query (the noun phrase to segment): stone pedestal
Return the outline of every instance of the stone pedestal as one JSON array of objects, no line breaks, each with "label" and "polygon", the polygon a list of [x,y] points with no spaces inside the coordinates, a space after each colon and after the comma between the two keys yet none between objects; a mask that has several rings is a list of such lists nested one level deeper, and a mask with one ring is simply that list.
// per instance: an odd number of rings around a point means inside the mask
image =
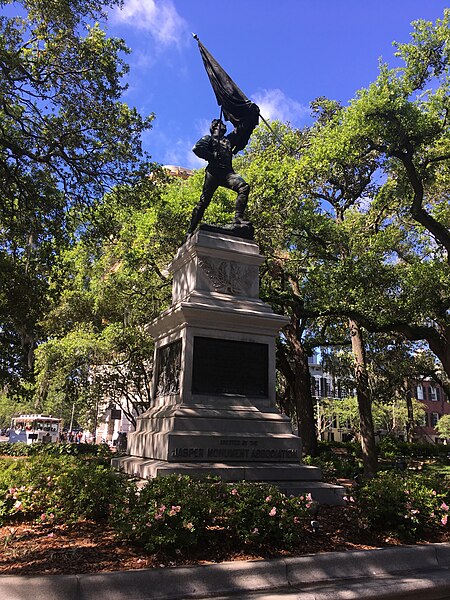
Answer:
[{"label": "stone pedestal", "polygon": [[311,492],[318,502],[341,503],[344,488],[322,484],[320,469],[301,465],[301,439],[293,434],[289,419],[278,411],[275,404],[275,338],[286,320],[259,299],[259,267],[264,259],[254,241],[234,236],[225,230],[203,227],[179,249],[169,268],[173,275],[172,306],[148,326],[148,330],[155,340],[155,352],[151,408],[138,418],[136,432],[129,434],[127,456],[112,460],[115,466],[142,478],[178,473],[193,475],[216,474],[229,481],[246,480],[273,482],[289,493]]}]

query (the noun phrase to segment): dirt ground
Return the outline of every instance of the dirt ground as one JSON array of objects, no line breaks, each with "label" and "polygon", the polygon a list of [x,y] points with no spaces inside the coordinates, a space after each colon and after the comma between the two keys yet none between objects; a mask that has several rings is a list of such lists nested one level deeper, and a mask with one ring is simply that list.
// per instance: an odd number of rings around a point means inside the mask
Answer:
[{"label": "dirt ground", "polygon": [[[223,554],[207,555],[200,549],[174,562],[146,554],[144,551],[118,539],[111,528],[97,523],[83,522],[71,528],[59,525],[25,524],[11,524],[0,528],[0,574],[13,574],[20,575],[88,573],[193,564],[204,564],[229,560],[269,558],[335,551],[366,549],[400,544],[398,539],[371,536],[356,524],[347,507],[321,507],[317,519],[320,526],[319,531],[314,532],[312,528],[306,531],[298,552],[292,553],[282,553],[273,551],[269,548],[262,554]],[[420,540],[420,543],[440,542],[450,542],[450,535],[443,530],[430,533],[429,539]]]}]

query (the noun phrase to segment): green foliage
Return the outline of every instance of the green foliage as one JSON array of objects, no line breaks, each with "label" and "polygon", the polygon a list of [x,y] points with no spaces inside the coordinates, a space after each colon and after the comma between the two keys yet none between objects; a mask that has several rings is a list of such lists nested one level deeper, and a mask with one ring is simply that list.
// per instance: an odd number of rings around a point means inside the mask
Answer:
[{"label": "green foliage", "polygon": [[0,456],[27,456],[31,454],[32,450],[32,446],[24,442],[10,443],[5,441],[0,443]]},{"label": "green foliage", "polygon": [[257,549],[265,546],[292,549],[299,543],[312,501],[309,496],[299,498],[287,497],[271,485],[244,482],[233,484],[228,484],[218,479],[199,480],[183,476],[174,475],[151,480],[138,493],[130,488],[124,501],[113,508],[112,523],[119,533],[140,544],[149,552],[167,555],[188,555],[193,548],[207,548],[216,547],[231,550],[243,549],[246,545]]},{"label": "green foliage", "polygon": [[81,519],[104,520],[108,515],[110,504],[119,502],[124,490],[128,485],[127,480],[93,457],[63,456],[53,456],[41,454],[21,459],[4,458],[0,460],[0,517],[2,521],[21,520],[38,520],[42,522],[59,522],[72,524]]},{"label": "green foliage", "polygon": [[450,438],[450,415],[446,414],[448,415],[443,415],[438,421],[435,427],[439,434],[442,438],[446,439]]},{"label": "green foliage", "polygon": [[52,301],[49,284],[59,253],[70,245],[72,236],[79,234],[78,226],[90,218],[79,211],[102,197],[112,186],[133,184],[148,176],[150,166],[141,146],[141,134],[152,126],[153,115],[144,117],[120,100],[127,87],[122,81],[129,69],[123,58],[128,52],[123,40],[108,38],[97,23],[107,17],[107,7],[120,5],[120,0],[75,0],[68,2],[43,2],[39,0],[26,0],[14,4],[16,16],[0,15],[0,63],[2,67],[2,81],[0,87],[0,184],[2,192],[0,211],[0,311],[2,334],[0,338],[0,382],[7,382],[9,393],[24,397],[23,380],[33,382],[34,348],[45,336],[41,321],[50,309]]},{"label": "green foliage", "polygon": [[333,482],[339,478],[352,478],[359,474],[361,470],[361,448],[359,444],[355,442],[332,442],[318,441],[318,457],[305,456],[303,459],[304,464],[316,466],[321,469],[323,477],[326,481]]},{"label": "green foliage", "polygon": [[111,450],[107,444],[88,444],[82,443],[78,444],[68,443],[46,444],[39,443],[29,444],[22,442],[11,443],[9,442],[0,442],[0,456],[32,456],[36,455],[55,456],[69,456],[88,455],[98,457],[107,460],[111,458],[112,454]]},{"label": "green foliage", "polygon": [[34,412],[34,406],[32,401],[33,387],[29,385],[22,386],[20,401],[17,397],[13,397],[12,391],[8,389],[8,393],[4,393],[0,392],[0,427],[9,427],[11,423],[11,419],[19,413],[25,414]]},{"label": "green foliage", "polygon": [[385,534],[391,534],[398,535],[406,541],[412,541],[430,529],[447,524],[449,509],[448,505],[449,499],[448,482],[440,479],[418,475],[400,474],[394,471],[378,473],[376,477],[365,482],[355,491],[354,495],[356,499],[356,510],[362,526],[371,530]]},{"label": "green foliage", "polygon": [[412,443],[404,442],[395,437],[389,436],[385,436],[378,444],[378,449],[381,457],[391,460],[398,456],[419,458],[420,457],[426,458],[443,457],[448,454],[448,450],[446,446],[437,444],[419,443],[416,442]]},{"label": "green foliage", "polygon": [[330,482],[334,482],[340,478],[352,478],[360,472],[360,465],[359,461],[356,461],[354,456],[350,455],[346,456],[336,454],[330,451],[331,452],[321,452],[318,457],[305,456],[303,459],[303,463],[307,465],[316,466],[320,468],[325,481]]}]

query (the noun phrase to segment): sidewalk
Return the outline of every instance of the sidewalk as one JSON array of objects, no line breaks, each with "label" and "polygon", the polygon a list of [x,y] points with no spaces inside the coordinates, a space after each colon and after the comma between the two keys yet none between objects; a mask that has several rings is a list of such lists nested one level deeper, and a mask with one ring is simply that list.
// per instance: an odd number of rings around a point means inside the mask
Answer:
[{"label": "sidewalk", "polygon": [[0,576],[0,598],[7,600],[125,600],[187,600],[191,598],[223,600],[343,600],[407,598],[413,600],[439,600],[450,599],[450,544],[432,544],[421,546],[408,546],[367,551],[331,553],[292,558],[254,561],[241,561],[199,566],[163,568],[108,573],[50,576]]}]

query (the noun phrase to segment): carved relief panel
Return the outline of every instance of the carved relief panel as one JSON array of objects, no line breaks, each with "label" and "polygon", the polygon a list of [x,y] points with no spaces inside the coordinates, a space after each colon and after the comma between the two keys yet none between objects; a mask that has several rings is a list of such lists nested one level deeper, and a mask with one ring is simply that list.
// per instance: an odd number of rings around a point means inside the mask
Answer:
[{"label": "carved relief panel", "polygon": [[198,259],[198,265],[206,276],[212,291],[225,294],[248,297],[253,297],[257,291],[257,287],[255,291],[255,276],[257,283],[258,271],[257,267],[242,264],[232,261],[205,256]]},{"label": "carved relief panel", "polygon": [[156,356],[157,368],[155,382],[155,395],[157,397],[180,393],[181,352],[182,348],[182,344],[181,339],[162,347],[157,350],[157,358]]}]

